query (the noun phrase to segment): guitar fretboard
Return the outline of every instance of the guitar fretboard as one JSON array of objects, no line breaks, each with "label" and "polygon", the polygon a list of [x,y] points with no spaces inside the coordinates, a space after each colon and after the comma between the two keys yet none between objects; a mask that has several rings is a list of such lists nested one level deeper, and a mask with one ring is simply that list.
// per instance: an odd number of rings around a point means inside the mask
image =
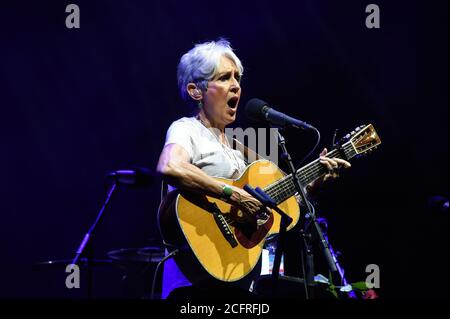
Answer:
[{"label": "guitar fretboard", "polygon": [[[281,203],[294,195],[296,191],[291,174],[289,174],[272,184],[266,187],[264,190],[277,204]],[[296,174],[300,181],[301,185],[305,186],[322,176],[328,173],[327,168],[321,163],[319,158],[297,170]],[[325,155],[330,158],[339,158],[347,160],[351,159],[357,154],[350,142],[347,142],[338,149],[334,149]]]}]

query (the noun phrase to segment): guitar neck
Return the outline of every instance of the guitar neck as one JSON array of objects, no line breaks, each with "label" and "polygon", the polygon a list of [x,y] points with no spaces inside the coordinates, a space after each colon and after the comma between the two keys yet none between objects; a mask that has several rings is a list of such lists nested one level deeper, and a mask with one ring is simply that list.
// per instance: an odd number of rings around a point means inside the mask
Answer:
[{"label": "guitar neck", "polygon": [[[288,199],[296,193],[296,189],[293,182],[291,174],[289,174],[267,187],[263,190],[278,204]],[[319,158],[297,170],[296,174],[302,186],[305,186],[317,179],[328,173],[328,171],[324,165],[320,163]],[[327,157],[333,157],[348,160],[352,158],[357,154],[350,142],[346,142],[339,149],[335,149],[327,153]]]}]

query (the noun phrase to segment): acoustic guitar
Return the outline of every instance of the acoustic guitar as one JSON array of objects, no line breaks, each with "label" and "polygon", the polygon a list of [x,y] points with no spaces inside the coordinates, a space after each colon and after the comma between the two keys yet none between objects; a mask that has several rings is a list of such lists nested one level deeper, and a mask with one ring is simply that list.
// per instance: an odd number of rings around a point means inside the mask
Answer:
[{"label": "acoustic guitar", "polygon": [[[190,251],[208,274],[219,280],[229,282],[239,280],[253,270],[261,255],[266,238],[279,232],[281,218],[278,213],[265,210],[258,215],[254,224],[243,221],[242,212],[222,200],[206,196],[185,192],[172,191],[168,193],[161,203],[158,213],[158,223],[161,234],[166,243],[169,251],[182,248]],[[247,184],[253,187],[259,187],[275,201],[280,209],[292,218],[292,222],[288,225],[287,230],[291,229],[298,222],[300,215],[300,210],[296,197],[296,192],[291,176],[284,173],[272,162],[265,160],[257,160],[249,165],[240,177],[234,180],[221,178],[215,178],[221,182],[242,188]],[[328,153],[327,157],[335,157],[349,160],[357,156],[369,153],[379,145],[381,141],[372,124],[364,126],[360,126],[341,140],[336,148]],[[306,185],[329,172],[317,159],[298,169],[296,173],[302,185]],[[179,258],[175,255],[175,261]]]}]

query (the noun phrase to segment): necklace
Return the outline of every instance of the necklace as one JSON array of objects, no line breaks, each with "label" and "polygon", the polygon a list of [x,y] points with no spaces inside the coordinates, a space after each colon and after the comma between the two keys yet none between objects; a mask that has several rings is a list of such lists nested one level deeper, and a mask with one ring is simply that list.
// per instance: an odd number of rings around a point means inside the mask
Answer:
[{"label": "necklace", "polygon": [[222,142],[217,134],[214,133],[210,127],[209,129],[205,122],[201,119],[199,115],[197,115],[196,118],[214,137],[221,146],[224,153],[234,164],[235,167],[238,172],[241,172],[241,163],[237,157],[234,151],[231,147],[227,137],[224,132],[224,139],[226,142],[226,144]]}]

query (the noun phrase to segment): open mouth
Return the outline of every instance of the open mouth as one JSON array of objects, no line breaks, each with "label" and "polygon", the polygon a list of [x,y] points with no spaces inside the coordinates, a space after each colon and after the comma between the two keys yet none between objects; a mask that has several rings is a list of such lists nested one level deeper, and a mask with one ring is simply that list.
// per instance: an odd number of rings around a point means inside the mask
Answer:
[{"label": "open mouth", "polygon": [[239,98],[235,96],[228,100],[227,104],[229,107],[234,109],[234,107],[235,109],[239,100]]}]

